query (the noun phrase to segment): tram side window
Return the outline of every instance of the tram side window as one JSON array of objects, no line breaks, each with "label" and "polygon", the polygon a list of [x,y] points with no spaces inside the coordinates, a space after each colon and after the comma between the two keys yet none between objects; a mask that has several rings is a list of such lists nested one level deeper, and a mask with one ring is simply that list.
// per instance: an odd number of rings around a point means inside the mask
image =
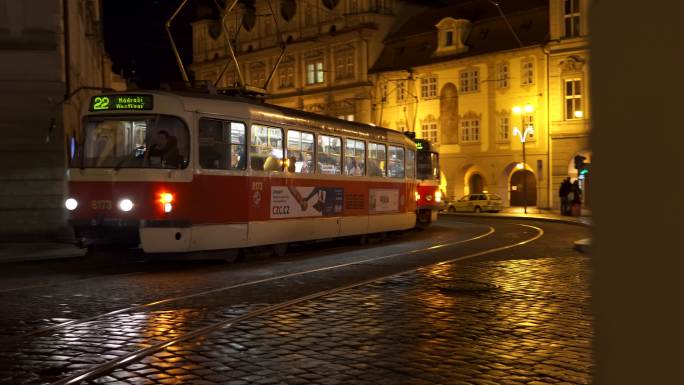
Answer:
[{"label": "tram side window", "polygon": [[251,126],[250,163],[252,170],[261,171],[283,171],[283,134],[282,129],[255,124]]},{"label": "tram side window", "polygon": [[388,177],[397,178],[403,178],[405,173],[404,166],[404,150],[402,147],[390,146],[389,147]]},{"label": "tram side window", "polygon": [[406,177],[411,179],[415,178],[415,151],[409,149],[407,150],[406,151]]},{"label": "tram side window", "polygon": [[287,141],[287,152],[289,168],[290,172],[303,173],[312,173],[315,171],[314,166],[314,135],[310,133],[293,130],[288,130]]},{"label": "tram side window", "polygon": [[365,142],[358,140],[346,139],[345,154],[345,175],[360,176],[365,175]]},{"label": "tram side window", "polygon": [[318,135],[318,156],[317,163],[319,172],[325,174],[341,174],[341,139],[338,137],[334,137],[323,135]]},{"label": "tram side window", "polygon": [[199,150],[200,166],[205,169],[219,169],[224,170],[245,168],[245,125],[241,123],[202,118],[199,124]]},{"label": "tram side window", "polygon": [[229,144],[226,139],[227,133],[224,133],[224,126],[223,121],[219,120],[202,118],[199,122],[199,154],[200,166],[205,169],[229,169]]},{"label": "tram side window", "polygon": [[368,166],[368,176],[385,176],[386,156],[386,146],[383,144],[373,143],[369,143]]},{"label": "tram side window", "polygon": [[246,130],[244,124],[239,122],[230,122],[230,132],[231,154],[231,169],[235,169],[244,170],[246,167],[246,148],[245,144],[246,138]]}]

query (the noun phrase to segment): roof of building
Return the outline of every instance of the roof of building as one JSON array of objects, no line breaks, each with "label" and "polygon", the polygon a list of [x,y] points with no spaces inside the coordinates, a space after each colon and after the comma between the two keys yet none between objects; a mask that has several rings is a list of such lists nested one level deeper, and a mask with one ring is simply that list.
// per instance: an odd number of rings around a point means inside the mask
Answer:
[{"label": "roof of building", "polygon": [[[544,43],[548,38],[549,29],[548,8],[548,0],[498,0],[498,4],[506,19],[502,17],[494,2],[489,0],[470,0],[439,8],[428,10],[411,18],[396,31],[385,39],[385,45],[378,59],[369,71],[371,73],[407,69],[418,66],[489,53],[519,48],[520,46],[507,24],[507,19],[524,47]],[[434,26],[447,16],[456,19],[465,19],[471,22],[471,29],[464,43],[468,48],[467,52],[439,55],[434,54],[438,46],[438,29]]]}]

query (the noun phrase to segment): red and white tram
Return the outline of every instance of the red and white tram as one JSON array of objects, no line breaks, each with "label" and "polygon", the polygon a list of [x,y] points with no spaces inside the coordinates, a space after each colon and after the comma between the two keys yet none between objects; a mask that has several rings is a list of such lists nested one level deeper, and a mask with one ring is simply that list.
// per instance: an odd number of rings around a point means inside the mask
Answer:
[{"label": "red and white tram", "polygon": [[418,222],[422,225],[428,224],[437,220],[438,213],[441,205],[442,195],[440,188],[440,178],[439,155],[435,145],[424,139],[414,139],[417,149],[417,167],[416,176],[418,180],[417,189],[417,208]]},{"label": "red and white tram", "polygon": [[83,119],[68,172],[68,198],[65,205],[77,238],[85,245],[116,242],[140,247],[148,253],[230,249],[409,229],[416,225],[416,144],[399,132],[267,104],[252,99],[209,94],[151,91],[147,92],[103,94],[93,97]]}]

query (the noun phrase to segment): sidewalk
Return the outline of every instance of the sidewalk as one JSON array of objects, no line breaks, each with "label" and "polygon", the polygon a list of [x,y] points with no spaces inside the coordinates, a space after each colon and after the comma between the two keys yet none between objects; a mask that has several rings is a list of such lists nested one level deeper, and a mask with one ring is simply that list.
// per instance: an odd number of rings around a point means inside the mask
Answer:
[{"label": "sidewalk", "polygon": [[526,214],[523,207],[506,207],[498,213],[470,213],[466,212],[448,213],[442,212],[439,214],[486,217],[501,218],[522,218],[531,219],[552,221],[589,226],[593,225],[591,210],[585,209],[582,210],[582,215],[578,217],[568,216],[562,216],[554,210],[542,209],[535,207],[527,207]]},{"label": "sidewalk", "polygon": [[72,244],[52,242],[34,242],[30,243],[8,242],[0,242],[0,263],[21,262],[33,261],[49,259],[54,259],[78,257],[85,255],[87,249],[81,249]]}]

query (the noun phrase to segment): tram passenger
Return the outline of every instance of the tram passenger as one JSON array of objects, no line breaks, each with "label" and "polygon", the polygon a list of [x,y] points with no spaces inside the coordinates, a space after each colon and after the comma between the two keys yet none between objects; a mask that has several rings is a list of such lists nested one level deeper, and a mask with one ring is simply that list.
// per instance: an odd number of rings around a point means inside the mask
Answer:
[{"label": "tram passenger", "polygon": [[178,142],[176,137],[168,134],[168,132],[164,130],[160,130],[157,134],[157,143],[150,146],[149,150],[145,153],[145,160],[149,162],[151,157],[160,157],[162,166],[169,167],[178,167],[180,163],[180,157],[178,147]]}]

